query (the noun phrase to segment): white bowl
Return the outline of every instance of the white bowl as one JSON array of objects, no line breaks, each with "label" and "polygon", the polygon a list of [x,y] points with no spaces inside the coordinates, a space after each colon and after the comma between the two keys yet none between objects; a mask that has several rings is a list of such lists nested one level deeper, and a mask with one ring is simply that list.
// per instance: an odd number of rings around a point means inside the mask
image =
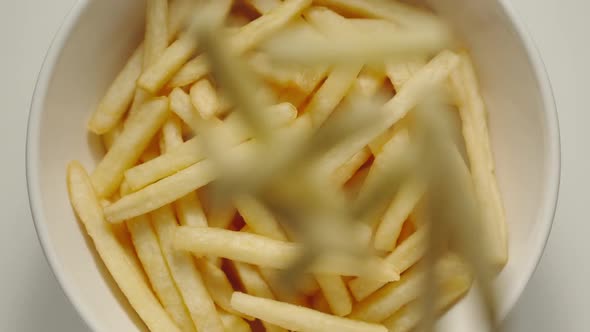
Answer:
[{"label": "white bowl", "polygon": [[[32,103],[27,138],[27,177],[31,208],[40,240],[55,274],[68,297],[92,330],[99,332],[114,331],[137,331],[143,329],[108,275],[71,209],[66,191],[65,170],[67,161],[78,159],[91,170],[103,153],[98,140],[87,132],[86,125],[89,115],[140,38],[143,24],[143,0],[80,0],[70,13],[50,49],[39,77]],[[510,311],[532,274],[540,258],[551,227],[557,199],[560,169],[558,121],[550,86],[541,60],[523,26],[505,0],[432,0],[437,11],[449,19],[469,46],[477,66],[484,95],[490,114],[490,129],[497,166],[497,174],[506,209],[510,239],[510,261],[497,280],[500,297],[500,311],[503,317]],[[473,312],[473,296],[469,296],[445,316],[443,325],[453,324],[456,331],[480,331],[477,316]]]}]

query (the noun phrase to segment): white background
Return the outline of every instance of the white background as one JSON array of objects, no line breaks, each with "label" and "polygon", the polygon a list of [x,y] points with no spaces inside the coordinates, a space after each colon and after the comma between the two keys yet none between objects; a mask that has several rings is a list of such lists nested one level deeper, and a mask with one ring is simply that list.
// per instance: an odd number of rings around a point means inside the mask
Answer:
[{"label": "white background", "polygon": [[[590,331],[590,315],[587,308],[590,303],[590,230],[588,188],[590,184],[590,158],[587,154],[590,144],[590,132],[586,129],[590,122],[589,97],[590,59],[589,22],[590,2],[582,0],[511,0],[528,25],[546,63],[554,88],[560,117],[563,155],[561,194],[556,220],[545,254],[537,271],[506,325],[509,332],[522,331],[548,332],[553,331]],[[0,0],[0,331],[31,332],[35,331],[60,332],[89,331],[62,293],[45,260],[37,240],[30,215],[26,190],[24,169],[26,124],[30,101],[36,77],[47,49],[62,20],[76,0]]]}]

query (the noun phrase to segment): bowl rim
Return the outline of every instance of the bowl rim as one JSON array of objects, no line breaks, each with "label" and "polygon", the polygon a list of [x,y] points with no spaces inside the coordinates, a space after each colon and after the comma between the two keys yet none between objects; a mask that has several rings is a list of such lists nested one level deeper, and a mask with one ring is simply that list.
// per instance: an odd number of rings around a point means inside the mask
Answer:
[{"label": "bowl rim", "polygon": [[[25,161],[27,189],[30,209],[36,232],[44,254],[61,289],[86,325],[93,331],[100,325],[89,308],[72,288],[70,279],[61,266],[50,239],[43,211],[38,170],[40,124],[49,83],[58,59],[71,32],[91,0],[77,0],[64,18],[45,55],[35,86],[31,100],[27,127]],[[527,261],[526,277],[522,278],[507,300],[507,304],[499,314],[502,321],[514,307],[537,268],[546,247],[555,217],[559,195],[561,172],[561,142],[558,115],[553,91],[547,70],[539,51],[526,26],[509,0],[496,0],[511,23],[521,43],[524,47],[534,72],[535,78],[543,100],[544,118],[547,128],[547,167],[545,178],[545,191],[539,217],[541,221],[540,235],[534,244],[535,258]]]}]

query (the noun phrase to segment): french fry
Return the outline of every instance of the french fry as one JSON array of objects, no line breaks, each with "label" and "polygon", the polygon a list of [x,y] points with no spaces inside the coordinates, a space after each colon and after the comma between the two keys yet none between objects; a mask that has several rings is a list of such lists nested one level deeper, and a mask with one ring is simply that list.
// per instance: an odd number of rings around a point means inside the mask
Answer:
[{"label": "french fry", "polygon": [[315,277],[322,291],[332,313],[338,316],[346,316],[352,312],[352,299],[347,288],[345,283],[340,276],[320,275],[316,273]]},{"label": "french fry", "polygon": [[112,147],[98,165],[91,177],[93,185],[97,193],[101,197],[108,197],[115,191],[123,179],[124,172],[132,166],[139,158],[144,149],[146,148],[152,138],[158,131],[169,114],[167,98],[161,97],[147,103],[142,106],[142,111],[137,114],[129,120],[128,124]]},{"label": "french fry", "polygon": [[231,224],[237,212],[234,206],[230,206],[226,207],[213,207],[209,209],[208,214],[208,221],[209,227],[221,228],[224,229],[228,228]]},{"label": "french fry", "polygon": [[[105,209],[105,215],[110,222],[116,223],[154,210],[171,203],[192,192],[206,185],[212,181],[217,177],[216,165],[211,160],[204,160],[193,165],[168,177],[126,196],[122,198]],[[241,161],[250,155],[254,144],[251,142],[246,142],[230,150],[228,154],[235,157],[237,163]]]},{"label": "french fry", "polygon": [[144,68],[155,62],[164,52],[168,46],[168,39],[169,35],[168,30],[168,0],[148,0],[146,4],[147,9],[144,45],[145,49],[145,54],[143,58]]},{"label": "french fry", "polygon": [[310,0],[284,0],[281,5],[272,9],[262,16],[243,27],[237,35],[231,39],[232,49],[238,54],[242,54],[250,50],[263,40],[267,38],[283,27],[304,10],[313,2]]},{"label": "french fry", "polygon": [[[234,269],[242,287],[247,293],[253,296],[275,300],[275,298],[269,286],[257,270],[253,266],[239,262],[232,262]],[[276,332],[287,331],[284,329],[264,321],[261,321],[267,332]]]},{"label": "french fry", "polygon": [[386,72],[387,76],[390,80],[394,87],[397,91],[401,90],[402,86],[426,64],[426,61],[422,59],[416,59],[403,62],[394,62],[386,64]]},{"label": "french fry", "polygon": [[[236,203],[238,210],[253,233],[262,235],[277,240],[286,241],[287,237],[280,225],[266,208],[259,202],[250,198],[240,198]],[[321,289],[330,305],[331,310],[337,315],[342,316],[349,314],[352,309],[352,301],[345,284],[341,277],[332,275],[314,275],[316,281],[317,279],[317,284]],[[248,291],[249,294],[257,296],[266,297],[266,296]]]},{"label": "french fry", "polygon": [[188,85],[206,76],[209,72],[209,65],[205,56],[206,55],[200,55],[185,63],[170,79],[166,87],[169,88],[183,87]]},{"label": "french fry", "polygon": [[193,0],[169,0],[168,33],[168,42],[173,41],[177,36],[179,32],[187,23],[187,19],[193,12],[197,3]]},{"label": "french fry", "polygon": [[[293,64],[283,64],[275,63],[266,55],[262,53],[257,53],[249,57],[249,63],[255,72],[269,82],[277,86],[282,87],[287,91],[291,92],[292,95],[296,96],[294,105],[300,105],[316,88],[326,76],[328,71],[326,67],[309,68],[302,66],[297,66]],[[284,92],[285,97],[280,100],[291,101],[285,92]]]},{"label": "french fry", "polygon": [[[250,50],[262,41],[282,28],[294,17],[301,13],[307,7],[311,4],[312,0],[286,0],[279,6],[241,28],[239,32],[231,37],[230,42],[231,48],[235,54],[240,55]],[[205,57],[201,55],[185,64],[171,80],[169,84],[170,87],[178,87],[187,85],[196,81],[208,73],[207,62]]]},{"label": "french fry", "polygon": [[[179,37],[176,41],[171,44],[157,60],[157,61],[141,74],[137,82],[140,87],[153,94],[156,94],[196,52],[198,47],[198,43],[195,33],[195,28],[192,24],[186,32]],[[221,7],[225,7],[217,13],[221,15],[220,22],[228,13],[231,1],[219,1]]]},{"label": "french fry", "polygon": [[115,141],[117,140],[121,133],[123,129],[123,124],[122,122],[118,122],[118,124],[113,128],[104,134],[102,135],[102,139],[103,145],[106,151],[110,150]]},{"label": "french fry", "polygon": [[339,167],[376,138],[388,130],[396,123],[405,117],[410,110],[417,105],[418,101],[447,79],[452,71],[457,66],[460,61],[459,56],[452,52],[444,50],[440,53],[418,72],[398,91],[396,95],[383,106],[382,111],[387,117],[375,128],[360,137],[354,137],[344,141],[324,159],[322,167],[325,173],[329,174]]},{"label": "french fry", "polygon": [[[382,322],[407,304],[418,298],[422,293],[424,288],[423,284],[426,280],[426,272],[418,267],[415,267],[402,275],[400,281],[388,284],[359,303],[353,309],[353,313],[349,316],[352,318],[370,322]],[[434,268],[434,278],[436,282],[450,278],[458,274],[462,276],[470,275],[464,263],[456,255],[450,254],[446,254],[436,261]]]},{"label": "french fry", "polygon": [[235,292],[232,297],[231,303],[234,308],[241,312],[282,327],[289,330],[308,332],[331,332],[335,331],[346,332],[387,332],[387,329],[383,326],[330,315],[311,309],[267,299],[251,296],[243,293]]},{"label": "french fry", "polygon": [[159,138],[157,134],[156,135],[149,143],[140,156],[139,159],[141,163],[144,163],[156,158],[160,155],[160,149]]},{"label": "french fry", "polygon": [[[436,313],[441,314],[447,308],[466,294],[470,287],[472,282],[472,277],[468,274],[457,273],[437,282],[437,296],[435,300],[435,309]],[[416,300],[405,306],[390,317],[382,322],[388,328],[390,332],[409,332],[418,325],[423,316],[424,306],[420,300]]]},{"label": "french fry", "polygon": [[193,105],[202,118],[207,119],[218,116],[225,111],[214,87],[208,79],[202,79],[193,84],[190,90],[190,96]]},{"label": "french fry", "polygon": [[88,129],[95,134],[104,134],[113,129],[123,117],[133,99],[136,86],[136,81],[141,73],[144,54],[144,48],[142,44],[134,52],[122,70],[117,76],[112,84],[108,89],[91,118],[88,125]]},{"label": "french fry", "polygon": [[[150,162],[140,165],[128,170],[125,174],[126,179],[133,190],[138,190],[152,183],[183,170],[193,165],[202,160],[205,156],[202,144],[203,144],[202,137],[197,136],[157,158]],[[295,108],[289,103],[281,103],[268,108],[266,116],[270,125],[275,128],[284,126],[295,119],[297,112]],[[223,123],[224,137],[231,143],[237,144],[251,138],[251,133],[245,129],[239,117],[230,115]],[[192,109],[186,93],[178,91],[178,95],[182,97],[182,107],[188,107],[188,109]],[[187,100],[190,104],[185,104]]]},{"label": "french fry", "polygon": [[181,225],[195,227],[207,227],[208,223],[207,218],[205,214],[196,192],[192,192],[181,198],[176,202],[175,206],[177,210],[179,220]]},{"label": "french fry", "polygon": [[304,113],[310,114],[314,127],[319,127],[323,124],[336,108],[336,107],[344,98],[347,94],[361,70],[363,65],[350,65],[348,66],[338,66],[329,74],[326,80],[315,94],[303,112]]},{"label": "french fry", "polygon": [[370,38],[357,32],[354,26],[336,33],[331,33],[323,38],[311,38],[296,31],[286,30],[260,46],[260,49],[277,61],[285,63],[296,63],[302,65],[325,65],[329,64],[344,65],[353,63],[378,64],[382,62],[385,57],[397,61],[407,60],[419,56],[427,56],[434,54],[450,47],[452,41],[450,31],[441,27],[425,26],[408,30],[403,33],[387,34],[375,34]]},{"label": "french fry", "polygon": [[[350,89],[362,69],[363,63],[359,64],[350,64],[335,67],[329,75],[327,79],[315,94],[306,108],[303,113],[310,113],[313,125],[317,127],[321,126],[342,100]],[[317,27],[319,31],[328,35],[342,29],[350,28],[350,22],[344,18],[325,8],[321,8],[313,7],[305,12],[305,18],[313,25]]]},{"label": "french fry", "polygon": [[382,86],[386,77],[385,73],[378,71],[365,68],[359,75],[355,81],[351,90],[351,95],[359,94],[365,96],[370,97],[376,95],[379,90]]},{"label": "french fry", "polygon": [[341,166],[333,173],[332,178],[333,183],[334,183],[340,187],[353,177],[356,172],[369,160],[372,155],[370,149],[366,148],[360,151],[354,155],[351,159]]},{"label": "french fry", "polygon": [[400,281],[388,284],[382,288],[354,306],[353,311],[350,316],[351,318],[369,322],[381,322],[393,314],[403,306],[419,297],[422,291],[425,280],[425,276],[423,272],[416,269],[413,269],[402,275]]},{"label": "french fry", "polygon": [[238,315],[242,315],[234,310],[231,306],[230,302],[232,294],[234,291],[231,284],[223,270],[206,259],[196,259],[197,265],[202,275],[208,291],[216,305],[231,314]]},{"label": "french fry", "polygon": [[97,251],[117,284],[132,306],[151,331],[159,331],[181,332],[160,304],[143,277],[143,272],[137,269],[135,265],[131,262],[122,246],[117,240],[112,230],[112,226],[105,221],[100,203],[91,183],[89,176],[81,165],[77,162],[72,162],[68,165],[67,174],[67,181],[70,200],[75,211],[93,241]]},{"label": "french fry", "polygon": [[364,195],[368,192],[381,181],[384,174],[388,171],[387,167],[395,160],[399,160],[411,148],[410,143],[410,139],[408,130],[404,128],[400,128],[393,136],[383,147],[381,152],[375,158],[368,175],[364,182],[359,195]]},{"label": "french fry", "polygon": [[175,148],[183,143],[182,132],[181,120],[177,116],[173,114],[168,119],[163,125],[162,130],[160,149],[163,154],[170,150]]},{"label": "french fry", "polygon": [[183,298],[189,313],[198,331],[223,331],[223,327],[213,301],[208,293],[201,276],[194,263],[192,258],[188,253],[174,250],[173,245],[173,239],[175,231],[178,226],[176,220],[172,207],[168,205],[158,209],[152,213],[152,221],[160,242],[161,249],[168,264],[170,271]]},{"label": "french fry", "polygon": [[462,55],[460,65],[451,77],[452,82],[459,106],[459,111],[463,126],[463,134],[476,196],[484,217],[484,228],[490,237],[490,252],[492,261],[500,270],[506,263],[508,258],[507,231],[504,209],[495,175],[495,167],[487,125],[487,116],[485,106],[479,90],[474,68],[468,56]]},{"label": "french fry", "polygon": [[[167,47],[169,35],[168,30],[168,0],[149,0],[146,4],[147,11],[146,20],[146,25],[144,41],[144,46],[143,69],[147,68],[152,64],[163,54]],[[150,94],[141,89],[136,89],[135,96],[129,114],[131,115],[135,114],[144,101],[150,97]]]},{"label": "french fry", "polygon": [[433,14],[402,3],[398,1],[366,0],[320,0],[316,3],[335,8],[346,13],[354,13],[355,16],[362,15],[368,17],[386,19],[405,27],[415,27],[416,25],[431,24],[442,24],[441,20]]},{"label": "french fry", "polygon": [[221,311],[220,313],[220,317],[224,326],[225,332],[251,332],[250,325],[237,315]]},{"label": "french fry", "polygon": [[[207,220],[204,212],[196,192],[191,192],[174,203],[178,218],[181,224],[184,225],[196,227],[207,227]],[[165,148],[161,151],[168,151],[182,144],[183,144],[181,123],[179,117],[171,116],[169,120],[164,125],[162,129],[162,144]]]},{"label": "french fry", "polygon": [[368,18],[353,18],[355,19],[350,19],[350,21],[360,33],[370,36],[375,34],[388,33],[399,33],[400,29],[399,25],[387,20],[382,19]]},{"label": "french fry", "polygon": [[400,234],[403,225],[405,221],[409,216],[423,196],[426,190],[426,184],[420,179],[414,177],[406,180],[402,183],[396,195],[387,209],[383,218],[377,228],[374,238],[374,245],[377,250],[390,251],[394,249]]},{"label": "french fry", "polygon": [[[284,269],[297,258],[302,249],[299,245],[292,243],[270,239],[257,235],[220,229],[180,227],[176,232],[175,243],[177,249],[189,251],[197,255],[220,257],[268,268]],[[328,258],[320,259],[311,267],[311,271],[316,273],[325,274],[354,276],[367,275],[378,280],[391,281],[396,280],[400,277],[387,265],[377,258],[368,259],[363,262],[342,256],[337,257],[333,256]]]},{"label": "french fry", "polygon": [[[427,243],[427,237],[428,227],[422,227],[414,233],[399,245],[395,250],[385,257],[385,261],[395,268],[400,274],[404,272],[412,266],[422,258],[425,252]],[[370,295],[385,285],[386,283],[361,277],[351,280],[349,283],[349,287],[354,297],[357,301],[361,301],[365,299]]]},{"label": "french fry", "polygon": [[319,292],[312,297],[311,302],[311,308],[318,311],[329,314],[331,313],[331,310],[327,301],[321,292]]},{"label": "french fry", "polygon": [[[280,283],[279,276],[279,271],[274,269],[269,268],[259,267],[259,271],[260,275],[264,278],[275,297],[278,301],[285,302],[293,304],[305,306],[306,302],[305,297],[290,291],[286,290]],[[316,292],[319,287],[316,282],[315,288],[312,290],[305,290],[306,287],[312,289],[307,285],[307,281],[310,280],[316,281],[312,278],[308,278],[303,280],[297,285],[297,289],[306,294],[310,294]]]},{"label": "french fry", "polygon": [[171,317],[183,332],[196,331],[193,323],[187,311],[182,298],[175,285],[161,250],[158,239],[152,227],[150,219],[146,216],[141,216],[127,221],[128,228],[131,235],[136,252],[150,281],[151,286],[162,304]]},{"label": "french fry", "polygon": [[265,236],[272,239],[283,241],[287,241],[287,236],[279,223],[268,209],[259,201],[251,197],[239,197],[234,202],[234,204],[248,226],[253,233]]},{"label": "french fry", "polygon": [[255,9],[261,14],[265,14],[277,7],[281,5],[282,0],[246,0],[247,5],[248,4]]}]

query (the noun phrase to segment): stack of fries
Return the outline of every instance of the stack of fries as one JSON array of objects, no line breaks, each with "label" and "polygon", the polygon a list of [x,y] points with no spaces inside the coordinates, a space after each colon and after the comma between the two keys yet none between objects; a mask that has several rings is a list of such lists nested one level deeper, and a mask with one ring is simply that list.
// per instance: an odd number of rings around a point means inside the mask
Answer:
[{"label": "stack of fries", "polygon": [[401,332],[432,329],[436,318],[462,298],[476,278],[485,302],[490,326],[497,325],[491,281],[508,260],[505,219],[496,180],[484,106],[469,55],[452,51],[455,42],[448,26],[430,11],[386,0],[147,0],[146,36],[113,83],[90,120],[89,131],[102,137],[107,153],[90,175],[79,162],[71,162],[67,171],[70,200],[113,278],[151,332],[294,331]]}]

